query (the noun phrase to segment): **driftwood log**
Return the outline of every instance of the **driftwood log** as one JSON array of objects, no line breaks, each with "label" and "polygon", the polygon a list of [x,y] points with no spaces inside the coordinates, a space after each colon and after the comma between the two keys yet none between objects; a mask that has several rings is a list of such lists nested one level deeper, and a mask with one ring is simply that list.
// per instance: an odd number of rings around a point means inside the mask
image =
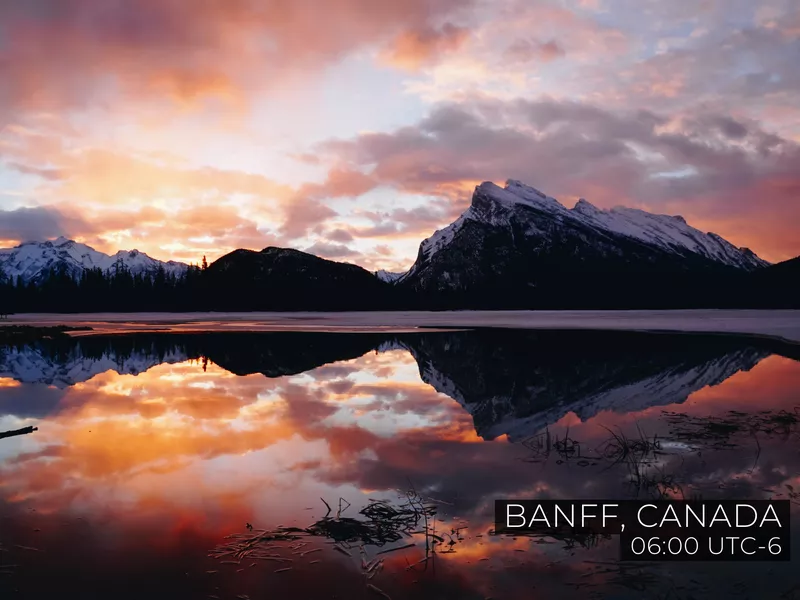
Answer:
[{"label": "driftwood log", "polygon": [[26,427],[21,429],[8,431],[4,432],[0,432],[0,439],[10,437],[21,435],[29,434],[33,432],[38,430],[38,428],[30,426],[31,427]]}]

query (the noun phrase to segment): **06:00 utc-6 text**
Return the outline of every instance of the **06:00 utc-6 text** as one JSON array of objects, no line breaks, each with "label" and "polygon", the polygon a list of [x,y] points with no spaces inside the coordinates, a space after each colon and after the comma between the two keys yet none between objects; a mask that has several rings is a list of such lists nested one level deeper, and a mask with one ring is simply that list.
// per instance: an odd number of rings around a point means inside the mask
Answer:
[{"label": "06:00 utc-6 text", "polygon": [[[630,549],[633,554],[639,556],[646,553],[652,555],[663,555],[663,554],[692,556],[700,550],[700,541],[694,537],[682,538],[678,537],[664,538],[654,537],[647,539],[640,537],[633,537],[630,543]],[[774,555],[780,554],[782,550],[779,537],[771,538],[766,544],[761,546],[757,545],[757,540],[753,537],[742,537],[730,536],[726,537],[708,538],[708,551],[713,555],[719,555],[724,553],[752,555],[765,550]]]}]

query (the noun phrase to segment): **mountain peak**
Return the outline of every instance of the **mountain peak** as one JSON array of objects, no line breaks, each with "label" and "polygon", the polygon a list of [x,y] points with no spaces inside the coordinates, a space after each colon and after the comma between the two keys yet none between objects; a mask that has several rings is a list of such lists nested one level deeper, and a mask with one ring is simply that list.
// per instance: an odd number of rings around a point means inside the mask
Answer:
[{"label": "mountain peak", "polygon": [[522,197],[527,197],[534,196],[543,199],[547,199],[547,195],[535,188],[515,179],[508,179],[504,189]]},{"label": "mountain peak", "polygon": [[485,201],[489,200],[501,206],[510,207],[518,205],[525,206],[549,213],[564,213],[568,210],[556,200],[540,191],[517,180],[509,179],[503,189],[493,182],[487,181],[476,187],[472,200],[472,207],[480,212],[475,203],[485,206]]},{"label": "mountain peak", "polygon": [[541,191],[518,180],[510,179],[506,182],[505,190],[520,199],[525,203],[538,208],[544,208],[551,211],[561,212],[566,211],[566,208],[554,198],[548,196]]},{"label": "mountain peak", "polygon": [[586,215],[591,215],[602,212],[601,210],[583,198],[580,198],[576,204],[571,211]]},{"label": "mountain peak", "polygon": [[595,261],[599,270],[605,262],[623,268],[652,270],[652,265],[658,263],[668,269],[684,270],[694,265],[709,269],[734,268],[749,271],[769,264],[752,254],[744,252],[720,237],[691,227],[683,217],[650,213],[642,209],[619,206],[608,210],[598,208],[582,197],[571,210],[545,193],[518,180],[508,179],[503,189],[489,180],[475,187],[470,207],[461,217],[422,242],[416,262],[401,281],[419,289],[447,290],[480,288],[485,282],[504,280],[506,268],[524,291],[536,287],[543,270],[531,266],[540,259],[547,268],[554,268],[550,256],[557,256],[564,268],[585,269]]}]

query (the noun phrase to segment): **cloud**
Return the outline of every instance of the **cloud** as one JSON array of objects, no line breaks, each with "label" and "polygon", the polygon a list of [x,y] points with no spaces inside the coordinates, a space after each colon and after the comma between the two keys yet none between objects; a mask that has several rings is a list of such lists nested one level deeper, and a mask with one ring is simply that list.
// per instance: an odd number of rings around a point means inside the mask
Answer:
[{"label": "cloud", "polygon": [[[590,95],[597,100],[628,106],[645,105],[657,110],[684,110],[690,106],[713,105],[717,110],[737,112],[755,118],[773,106],[789,106],[800,89],[800,78],[793,58],[800,49],[799,38],[783,28],[794,19],[800,19],[800,12],[796,7],[777,10],[781,17],[773,21],[755,21],[736,28],[724,26],[727,17],[724,3],[708,3],[718,5],[713,9],[695,14],[655,15],[664,25],[694,22],[696,28],[703,24],[702,35],[680,37],[675,45],[666,44],[662,51],[649,56],[631,55],[621,60],[585,65],[576,71],[568,86],[569,92]],[[795,105],[795,117],[799,113]]]},{"label": "cloud", "polygon": [[359,196],[375,188],[377,183],[373,177],[358,170],[346,169],[338,167],[332,167],[328,172],[325,180],[321,183],[307,183],[300,186],[284,203],[284,221],[280,228],[281,234],[289,241],[303,237],[311,230],[319,226],[327,220],[336,217],[338,213],[323,201],[338,198]]},{"label": "cloud", "polygon": [[[294,198],[298,190],[258,173],[190,164],[165,152],[144,152],[120,146],[101,147],[98,142],[64,132],[50,122],[35,122],[27,126],[12,125],[0,137],[0,161],[8,168],[39,177],[41,184],[36,188],[36,197],[51,203],[51,207],[27,218],[43,225],[34,232],[79,238],[104,252],[133,246],[155,257],[198,262],[204,253],[211,259],[237,247],[260,248],[280,241],[277,231],[283,223],[283,213],[288,214],[289,231],[305,218],[335,214],[317,202]],[[346,176],[334,173],[330,179],[336,193],[359,191]],[[18,217],[14,222],[6,220],[11,240],[28,239],[32,233],[22,228]],[[60,207],[73,206],[68,220]],[[321,206],[317,212],[308,210],[309,203]]]},{"label": "cloud", "polygon": [[[477,98],[470,102],[443,104],[414,126],[404,127],[389,133],[368,133],[349,140],[334,140],[321,144],[319,152],[329,152],[360,168],[371,168],[371,174],[384,185],[391,185],[405,191],[422,193],[466,182],[518,178],[531,183],[568,202],[582,196],[602,206],[629,205],[656,211],[671,211],[678,207],[690,218],[694,216],[723,236],[730,234],[736,244],[747,238],[756,251],[766,248],[765,253],[775,259],[800,254],[800,243],[791,239],[796,210],[800,168],[800,145],[762,129],[756,121],[701,111],[669,116],[645,110],[614,111],[587,103],[547,99],[503,101]],[[774,238],[741,235],[743,226],[754,219],[775,224]]]},{"label": "cloud", "polygon": [[359,170],[344,168],[335,165],[327,173],[325,180],[321,183],[306,183],[297,192],[297,196],[316,199],[323,198],[357,197],[375,188],[377,184],[374,177]]},{"label": "cloud", "polygon": [[[539,94],[544,84],[549,89],[558,88],[565,74],[571,73],[580,65],[596,64],[600,59],[606,62],[628,54],[633,44],[630,34],[619,29],[608,19],[601,20],[551,1],[528,2],[501,0],[484,7],[484,12],[477,11],[470,25],[470,35],[461,41],[457,51],[439,53],[436,60],[417,66],[421,73],[406,83],[406,89],[429,101],[458,100],[469,94],[480,93],[497,97],[506,97],[518,94]],[[547,70],[550,62],[564,67],[563,73]]]},{"label": "cloud", "polygon": [[99,249],[108,252],[135,247],[157,258],[165,259],[170,258],[199,264],[202,256],[206,255],[210,261],[223,254],[238,248],[260,249],[272,245],[281,245],[282,241],[278,235],[260,228],[256,222],[240,214],[239,210],[231,206],[221,209],[217,204],[200,204],[193,207],[164,210],[145,207],[137,211],[117,210],[97,212],[92,219],[95,235],[82,234],[83,240]]},{"label": "cloud", "polygon": [[410,208],[398,208],[387,211],[362,211],[358,213],[359,217],[370,220],[372,225],[364,227],[352,227],[350,231],[356,238],[385,238],[396,239],[406,237],[420,239],[435,230],[437,225],[450,222],[458,216],[454,211],[450,200],[445,198],[434,198],[422,205]]},{"label": "cloud", "polygon": [[293,189],[261,174],[209,166],[185,165],[165,153],[150,153],[135,151],[120,145],[102,145],[94,140],[64,134],[50,123],[39,123],[31,126],[10,125],[0,136],[0,159],[7,167],[29,175],[37,175],[63,198],[77,199],[84,204],[117,205],[121,202],[134,200],[140,202],[159,199],[192,199],[216,193],[225,196],[240,194],[249,195],[261,200],[279,200],[290,195]]},{"label": "cloud", "polygon": [[327,243],[323,241],[319,241],[304,250],[307,252],[325,258],[334,259],[353,256],[358,254],[356,251],[343,244]]},{"label": "cloud", "polygon": [[451,23],[447,23],[440,28],[426,27],[422,29],[405,31],[395,38],[390,45],[383,52],[381,56],[384,62],[393,66],[413,71],[448,53],[458,50],[467,40],[470,34],[467,28],[455,26]]},{"label": "cloud", "polygon": [[333,241],[346,243],[354,240],[354,237],[347,231],[343,229],[335,229],[325,234],[325,237]]},{"label": "cloud", "polygon": [[17,163],[10,162],[5,165],[13,170],[26,175],[32,175],[50,181],[60,181],[63,177],[62,173],[58,169],[43,167],[39,167]]},{"label": "cloud", "polygon": [[260,230],[256,223],[240,216],[235,209],[220,211],[217,205],[200,205],[192,208],[166,211],[152,207],[143,207],[137,210],[105,210],[80,216],[68,214],[53,206],[30,207],[0,212],[0,240],[9,240],[17,243],[50,239],[60,236],[79,240],[99,250],[111,253],[121,249],[137,248],[157,258],[199,263],[202,256],[207,255],[211,260],[221,254],[241,247],[257,249],[280,243],[277,236]]},{"label": "cloud", "polygon": [[284,213],[285,219],[280,229],[280,234],[288,240],[294,240],[303,237],[314,227],[329,219],[337,216],[337,212],[325,204],[307,197],[299,196],[287,203]]},{"label": "cloud", "polygon": [[93,229],[88,223],[79,217],[66,215],[56,208],[51,206],[42,206],[38,207],[25,207],[7,211],[0,211],[0,239],[7,240],[15,240],[19,242],[32,241],[41,241],[62,236],[70,237],[77,233],[89,231]]},{"label": "cloud", "polygon": [[160,101],[167,97],[189,102],[202,98],[217,98],[242,104],[250,93],[273,86],[289,76],[309,73],[335,62],[358,48],[382,43],[404,31],[421,31],[469,4],[469,0],[411,0],[400,3],[383,0],[335,0],[321,4],[313,0],[262,3],[251,0],[211,0],[190,4],[177,0],[137,0],[107,4],[89,0],[41,0],[34,3],[0,2],[0,30],[4,42],[0,54],[0,78],[5,82],[0,94],[0,113],[3,108],[47,109],[80,108],[111,100],[118,92],[128,98]]},{"label": "cloud", "polygon": [[523,39],[517,39],[504,51],[504,57],[511,61],[516,63],[547,62],[563,57],[566,53],[564,49],[554,40],[543,42],[535,40]]}]

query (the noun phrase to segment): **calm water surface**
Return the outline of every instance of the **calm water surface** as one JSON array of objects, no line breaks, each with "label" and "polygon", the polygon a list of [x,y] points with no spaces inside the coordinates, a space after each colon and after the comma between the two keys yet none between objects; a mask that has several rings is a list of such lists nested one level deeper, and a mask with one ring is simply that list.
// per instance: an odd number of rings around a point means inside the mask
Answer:
[{"label": "calm water surface", "polygon": [[[0,439],[0,598],[311,598],[518,599],[557,595],[564,598],[799,598],[800,520],[800,349],[769,341],[726,336],[486,330],[448,333],[378,334],[288,333],[142,334],[46,342],[0,349],[0,432],[38,426],[34,433]],[[492,536],[493,499],[506,497],[577,498],[792,498],[794,562],[618,564],[618,538],[567,540]],[[424,521],[403,528],[359,514],[366,506],[403,508],[410,495],[437,514]],[[262,541],[244,553],[229,546],[279,528],[307,530],[294,539]]]}]

